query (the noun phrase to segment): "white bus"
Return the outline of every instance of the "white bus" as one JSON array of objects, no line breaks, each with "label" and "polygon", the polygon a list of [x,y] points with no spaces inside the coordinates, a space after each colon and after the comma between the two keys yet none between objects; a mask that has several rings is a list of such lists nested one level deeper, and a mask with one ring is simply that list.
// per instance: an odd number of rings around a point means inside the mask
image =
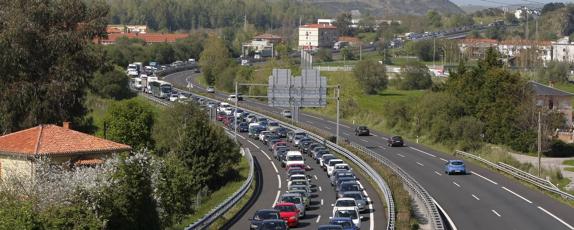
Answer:
[{"label": "white bus", "polygon": [[169,98],[172,92],[172,87],[171,83],[163,81],[151,81],[153,82],[149,82],[150,90],[153,96],[158,98],[167,99]]}]

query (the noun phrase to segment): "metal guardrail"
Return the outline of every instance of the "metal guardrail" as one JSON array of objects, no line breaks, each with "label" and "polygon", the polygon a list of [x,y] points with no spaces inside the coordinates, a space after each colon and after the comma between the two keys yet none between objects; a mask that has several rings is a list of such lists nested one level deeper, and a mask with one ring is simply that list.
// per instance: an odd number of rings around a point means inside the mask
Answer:
[{"label": "metal guardrail", "polygon": [[166,70],[156,71],[155,74],[156,76],[162,77],[170,74],[187,70],[195,69],[198,66],[196,62],[186,62],[183,64],[178,66],[172,67],[171,66],[165,69]]},{"label": "metal guardrail", "polygon": [[[374,180],[378,187],[384,194],[387,207],[387,216],[388,222],[386,228],[388,230],[394,230],[395,228],[396,217],[395,216],[395,206],[391,191],[389,187],[379,174],[368,164],[348,150],[340,146],[326,140],[322,137],[312,132],[308,131],[310,137],[316,141],[321,142],[325,141],[326,146],[336,151],[350,160],[360,167],[365,173]],[[290,124],[279,119],[273,118],[273,119],[278,121],[282,125],[287,128],[294,130],[302,130],[305,128],[298,127]],[[267,115],[254,111],[254,109],[246,108],[246,105],[238,105],[244,110],[257,115],[265,117],[272,117],[269,115]],[[186,91],[187,90],[177,89],[179,91],[189,93],[201,98],[214,101],[223,102],[217,99],[207,97]]]},{"label": "metal guardrail", "polygon": [[205,229],[209,227],[214,221],[223,215],[240,200],[242,199],[249,189],[253,181],[254,175],[254,164],[252,156],[249,149],[245,148],[241,148],[242,155],[249,161],[249,165],[250,169],[248,178],[238,190],[231,196],[210,211],[210,212],[200,219],[186,228],[186,230],[199,229]]},{"label": "metal guardrail", "polygon": [[463,156],[469,158],[476,160],[500,171],[504,172],[513,176],[514,177],[529,183],[543,189],[561,196],[566,199],[574,200],[574,195],[565,192],[561,190],[554,185],[549,181],[545,179],[535,176],[529,173],[509,165],[501,162],[495,163],[489,161],[474,154],[473,154],[457,150],[454,152]]},{"label": "metal guardrail", "polygon": [[382,155],[378,154],[371,150],[365,147],[355,143],[351,142],[350,145],[355,148],[366,154],[370,157],[377,160],[384,165],[389,168],[396,174],[400,177],[404,184],[422,200],[425,206],[426,211],[432,225],[433,229],[445,229],[445,227],[440,214],[435,204],[434,205],[434,200],[426,190],[418,182],[402,169],[394,163],[389,160]]}]

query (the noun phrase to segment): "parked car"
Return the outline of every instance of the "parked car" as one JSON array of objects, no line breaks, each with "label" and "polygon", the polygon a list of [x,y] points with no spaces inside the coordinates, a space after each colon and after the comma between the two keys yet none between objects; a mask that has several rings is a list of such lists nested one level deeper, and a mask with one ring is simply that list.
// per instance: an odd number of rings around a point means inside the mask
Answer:
[{"label": "parked car", "polygon": [[387,140],[387,145],[391,147],[395,147],[396,146],[400,147],[404,146],[404,142],[401,136],[393,136]]},{"label": "parked car", "polygon": [[369,136],[370,134],[370,133],[369,129],[365,126],[359,126],[355,128],[355,135],[358,136]]},{"label": "parked car", "polygon": [[280,220],[280,214],[278,210],[274,209],[260,209],[255,212],[252,218],[248,219],[251,221],[250,229],[254,230],[255,229],[259,229],[262,224],[264,220]]},{"label": "parked car", "polygon": [[208,86],[206,89],[208,93],[215,93],[215,90],[213,86]]},{"label": "parked car", "polygon": [[299,219],[299,215],[300,211],[299,210],[294,203],[284,202],[280,202],[282,203],[277,203],[274,207],[274,209],[278,210],[280,215],[281,219],[285,221],[289,227],[297,227],[298,225]]},{"label": "parked car", "polygon": [[466,168],[464,162],[461,160],[449,160],[445,165],[445,173],[449,175],[454,174],[466,174]]}]

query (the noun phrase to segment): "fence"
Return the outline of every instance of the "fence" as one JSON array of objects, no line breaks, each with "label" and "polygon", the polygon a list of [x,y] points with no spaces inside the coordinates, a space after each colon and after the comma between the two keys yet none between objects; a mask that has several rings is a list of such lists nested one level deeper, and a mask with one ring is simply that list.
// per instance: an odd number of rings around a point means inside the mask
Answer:
[{"label": "fence", "polygon": [[545,190],[556,194],[561,196],[566,199],[574,200],[574,195],[565,192],[561,190],[554,185],[549,181],[545,179],[540,178],[529,173],[509,165],[501,162],[495,163],[489,161],[474,154],[469,153],[457,150],[455,153],[463,156],[469,158],[473,159],[505,173],[509,174],[518,179],[522,180]]}]

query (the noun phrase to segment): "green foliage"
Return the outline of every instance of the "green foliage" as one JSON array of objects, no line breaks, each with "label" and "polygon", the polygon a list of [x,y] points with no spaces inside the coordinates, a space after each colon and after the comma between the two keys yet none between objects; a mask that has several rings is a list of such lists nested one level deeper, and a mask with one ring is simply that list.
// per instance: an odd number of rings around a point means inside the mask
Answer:
[{"label": "green foliage", "polygon": [[167,113],[163,113],[157,125],[154,129],[155,138],[158,146],[163,152],[170,151],[174,153],[177,157],[194,176],[196,183],[202,185],[207,185],[210,189],[214,189],[218,188],[234,177],[232,166],[239,161],[238,146],[230,139],[226,135],[222,129],[209,122],[207,117],[194,105],[181,105],[177,105]]},{"label": "green foliage", "polygon": [[448,28],[452,28],[466,26],[474,25],[475,23],[472,17],[472,16],[465,14],[454,14],[447,18],[446,21],[445,26]]},{"label": "green foliage", "polygon": [[229,58],[230,57],[229,52],[222,40],[215,36],[211,36],[206,43],[205,47],[200,56],[199,66],[200,65],[207,83],[212,86],[216,81],[216,79],[228,65],[230,61]]},{"label": "green foliage", "polygon": [[429,69],[426,65],[420,62],[409,62],[401,67],[400,82],[399,80],[398,88],[404,90],[414,90],[429,89],[432,85],[432,81]]},{"label": "green foliage", "polygon": [[570,157],[574,156],[574,144],[567,144],[560,140],[553,140],[550,146],[551,150],[546,152],[544,152],[544,155],[548,157]]},{"label": "green foliage", "polygon": [[0,192],[0,216],[3,218],[0,218],[0,229],[36,229],[40,228],[41,224],[39,219],[36,214],[33,208],[33,203],[28,200],[22,200],[17,197],[10,194],[4,192]]},{"label": "green foliage", "polygon": [[505,17],[505,21],[507,24],[514,25],[519,23],[519,21],[518,20],[514,14],[506,14]]},{"label": "green foliage", "polygon": [[315,58],[316,61],[323,62],[329,62],[333,61],[332,54],[331,50],[330,49],[322,48],[320,49],[319,49],[317,53],[314,58]]},{"label": "green foliage", "polygon": [[548,62],[546,68],[543,68],[537,71],[536,77],[536,81],[545,83],[551,81],[557,83],[564,83],[568,81],[568,77],[570,66],[568,63],[560,62]]},{"label": "green foliage", "polygon": [[344,60],[355,60],[356,58],[356,56],[352,48],[350,47],[345,47],[341,49],[340,53]]},{"label": "green foliage", "polygon": [[426,16],[427,21],[427,25],[435,28],[439,28],[442,27],[442,16],[436,11],[432,10],[428,12]]},{"label": "green foliage", "polygon": [[352,36],[356,33],[355,32],[353,28],[351,28],[352,22],[352,15],[347,12],[339,14],[336,18],[336,21],[334,25],[337,27],[337,30],[340,36]]},{"label": "green foliage", "polygon": [[168,0],[170,1],[158,0],[140,1],[134,0],[108,0],[111,7],[109,18],[110,24],[141,24],[149,26],[152,30],[169,31],[188,30],[206,28],[240,27],[244,24],[245,15],[248,22],[260,29],[264,28],[269,29],[278,28],[283,26],[294,27],[297,25],[300,17],[304,19],[311,19],[319,17],[321,14],[318,9],[297,1],[285,0],[271,1],[249,0],[236,1],[230,0]]},{"label": "green foliage", "polygon": [[104,119],[104,129],[105,137],[110,140],[129,145],[134,149],[147,148],[153,147],[154,143],[152,137],[152,129],[154,122],[153,112],[149,105],[135,99],[131,99],[113,103],[109,108]]},{"label": "green foliage", "polygon": [[358,62],[355,67],[353,71],[355,77],[360,84],[366,94],[375,94],[382,90],[386,88],[388,83],[388,79],[386,75],[386,70],[384,65],[378,63],[374,60],[370,59],[366,59]]},{"label": "green foliage", "polygon": [[153,170],[150,157],[140,156],[120,160],[118,167],[112,176],[113,185],[104,188],[99,199],[99,203],[97,211],[102,218],[108,220],[107,224],[107,228],[112,229],[160,229],[160,222],[157,210],[157,204],[154,198],[153,193],[152,178]]},{"label": "green foliage", "polygon": [[54,206],[40,212],[40,217],[45,229],[104,229],[103,221],[99,219],[93,211],[85,207],[83,202],[78,200],[71,204]]},{"label": "green foliage", "polygon": [[117,69],[113,69],[102,73],[101,71],[96,73],[90,84],[93,92],[97,95],[103,98],[108,99],[112,99],[119,100],[128,98],[134,96],[134,93],[131,92],[129,86],[129,79],[123,71]]},{"label": "green foliage", "polygon": [[[417,56],[420,60],[425,61],[429,61],[438,60],[440,52],[440,45],[439,41],[427,40],[422,40],[424,41],[411,42],[407,42],[405,48],[408,52],[412,54]],[[433,60],[433,52],[435,56]]]},{"label": "green foliage", "polygon": [[560,2],[556,3],[549,3],[544,5],[541,11],[542,16],[543,15],[551,12],[565,7],[566,5],[563,3]]},{"label": "green foliage", "polygon": [[75,0],[44,1],[20,0],[0,1],[1,14],[0,12],[0,76],[0,107],[0,133],[15,131],[42,123],[55,123],[67,120],[82,126],[82,118],[86,113],[83,103],[87,84],[91,79],[93,74],[102,64],[102,59],[94,46],[90,44],[95,36],[99,36],[105,33],[105,19],[108,9],[100,2],[87,6],[83,1]]}]

